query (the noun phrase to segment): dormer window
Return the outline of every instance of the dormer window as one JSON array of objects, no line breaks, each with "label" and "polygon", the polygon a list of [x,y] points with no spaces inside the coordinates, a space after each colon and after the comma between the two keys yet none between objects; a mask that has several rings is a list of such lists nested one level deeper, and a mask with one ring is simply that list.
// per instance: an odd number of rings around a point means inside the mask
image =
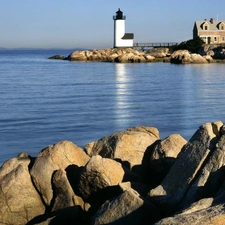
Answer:
[{"label": "dormer window", "polygon": [[206,29],[204,30],[208,30],[208,26],[206,24],[204,28]]},{"label": "dormer window", "polygon": [[225,25],[224,22],[220,22],[217,26],[218,29],[220,30],[224,30],[225,29]]}]

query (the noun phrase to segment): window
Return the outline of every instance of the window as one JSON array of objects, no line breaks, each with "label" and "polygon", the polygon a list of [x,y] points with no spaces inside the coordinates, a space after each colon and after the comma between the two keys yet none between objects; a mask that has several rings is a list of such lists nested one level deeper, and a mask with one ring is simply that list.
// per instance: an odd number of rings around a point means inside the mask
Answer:
[{"label": "window", "polygon": [[223,43],[225,41],[225,37],[223,35],[222,39]]},{"label": "window", "polygon": [[224,26],[221,26],[221,30],[224,30]]},{"label": "window", "polygon": [[208,26],[205,26],[205,30],[208,30]]},{"label": "window", "polygon": [[217,37],[214,37],[214,41],[216,42],[217,41]]}]

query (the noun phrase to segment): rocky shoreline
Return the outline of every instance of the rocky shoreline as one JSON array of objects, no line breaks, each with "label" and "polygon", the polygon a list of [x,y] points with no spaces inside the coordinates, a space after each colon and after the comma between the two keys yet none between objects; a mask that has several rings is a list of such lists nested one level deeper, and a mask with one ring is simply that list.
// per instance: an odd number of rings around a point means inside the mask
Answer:
[{"label": "rocky shoreline", "polygon": [[26,153],[22,153],[18,156],[5,162],[0,169],[0,223],[17,225],[28,224],[39,224],[43,225],[54,224],[80,224],[84,225],[117,224],[141,225],[148,224],[166,225],[171,224],[225,224],[225,125],[220,121],[202,124],[188,141],[178,134],[172,134],[163,140],[160,139],[160,134],[157,128],[142,126],[129,128],[89,143],[83,149],[70,141],[64,140],[58,143],[51,145],[40,151],[36,157],[32,157]]},{"label": "rocky shoreline", "polygon": [[200,48],[198,54],[194,53],[191,53],[187,50],[179,50],[172,52],[169,51],[169,48],[153,48],[146,51],[132,48],[114,48],[110,49],[90,50],[83,50],[75,51],[66,57],[61,55],[55,55],[48,58],[51,59],[56,59],[74,61],[90,61],[105,62],[128,63],[136,63],[161,62],[168,62],[176,64],[190,64],[213,63],[219,63],[217,62],[224,63],[225,61],[225,47],[219,46],[205,45],[204,47]]}]

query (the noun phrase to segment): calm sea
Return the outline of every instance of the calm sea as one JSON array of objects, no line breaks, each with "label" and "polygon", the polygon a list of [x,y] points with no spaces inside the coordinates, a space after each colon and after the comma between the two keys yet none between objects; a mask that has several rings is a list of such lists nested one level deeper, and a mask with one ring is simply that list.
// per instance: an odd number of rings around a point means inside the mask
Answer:
[{"label": "calm sea", "polygon": [[85,144],[124,129],[136,126],[153,126],[159,129],[161,140],[173,133],[178,133],[188,140],[202,124],[219,120],[225,122],[225,64],[189,65],[173,65],[169,63],[124,64],[93,62],[75,62],[46,59],[57,54],[68,55],[74,50],[0,50],[0,164],[21,152],[26,152],[33,156],[47,146],[62,140],[69,140],[83,148]]}]

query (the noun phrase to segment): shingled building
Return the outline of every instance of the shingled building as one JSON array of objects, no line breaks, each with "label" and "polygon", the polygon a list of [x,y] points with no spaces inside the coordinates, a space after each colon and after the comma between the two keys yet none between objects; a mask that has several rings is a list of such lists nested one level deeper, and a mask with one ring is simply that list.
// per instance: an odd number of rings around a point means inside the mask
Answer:
[{"label": "shingled building", "polygon": [[212,17],[209,21],[205,19],[206,20],[199,21],[195,21],[194,27],[193,30],[193,38],[197,37],[197,36],[201,37],[206,44],[225,44],[225,21],[222,21],[214,20]]}]

